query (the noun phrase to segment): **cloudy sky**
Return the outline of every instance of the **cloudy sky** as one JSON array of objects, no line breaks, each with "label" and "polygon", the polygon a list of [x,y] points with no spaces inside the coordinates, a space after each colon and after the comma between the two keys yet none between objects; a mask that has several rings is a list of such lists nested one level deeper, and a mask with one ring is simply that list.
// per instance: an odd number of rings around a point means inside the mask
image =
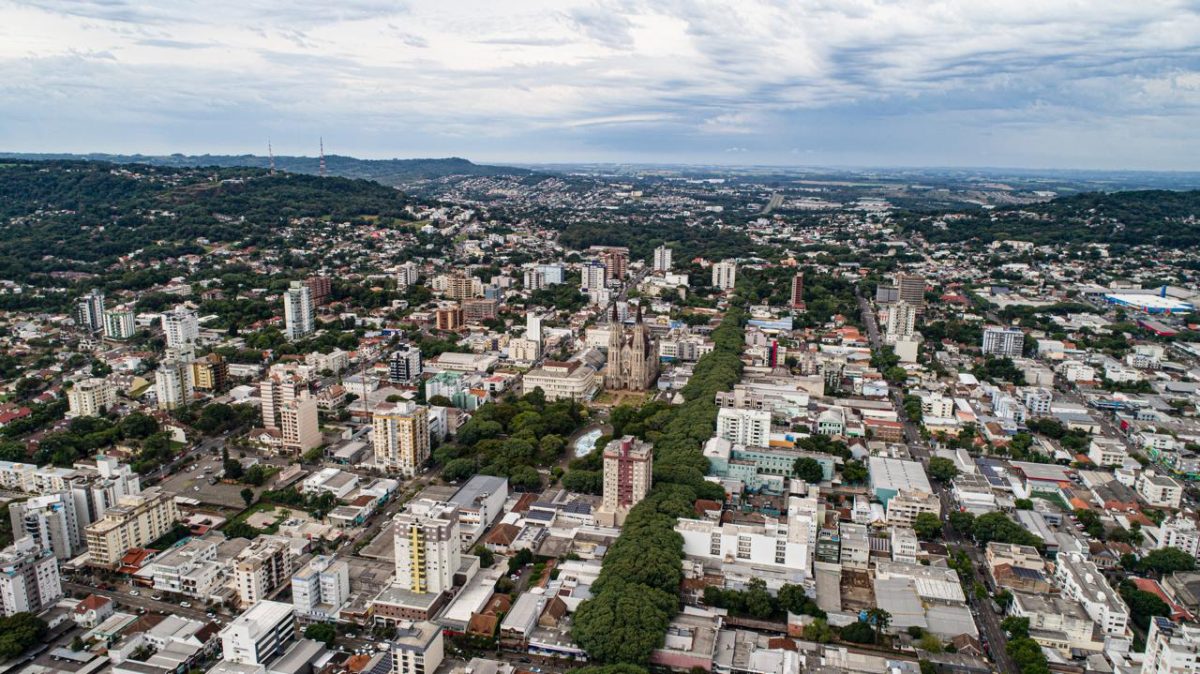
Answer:
[{"label": "cloudy sky", "polygon": [[1200,1],[1194,0],[561,0],[340,0],[240,1],[0,0],[0,150],[38,152],[265,153],[268,137],[279,154],[313,154],[322,135],[328,152],[366,157],[460,156],[491,162],[585,161],[688,162],[742,164],[1200,169]]}]

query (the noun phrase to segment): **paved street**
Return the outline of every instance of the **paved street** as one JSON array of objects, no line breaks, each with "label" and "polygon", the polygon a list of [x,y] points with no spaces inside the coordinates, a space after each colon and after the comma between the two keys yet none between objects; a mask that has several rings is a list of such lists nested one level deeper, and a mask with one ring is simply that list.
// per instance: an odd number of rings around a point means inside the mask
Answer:
[{"label": "paved street", "polygon": [[201,621],[209,620],[206,615],[206,611],[195,607],[189,608],[184,608],[175,603],[152,600],[146,593],[149,589],[139,590],[139,596],[133,596],[124,591],[114,591],[102,590],[90,585],[64,581],[62,585],[65,590],[84,595],[89,593],[112,598],[122,607],[144,608],[148,611],[158,612],[169,615],[173,614]]}]

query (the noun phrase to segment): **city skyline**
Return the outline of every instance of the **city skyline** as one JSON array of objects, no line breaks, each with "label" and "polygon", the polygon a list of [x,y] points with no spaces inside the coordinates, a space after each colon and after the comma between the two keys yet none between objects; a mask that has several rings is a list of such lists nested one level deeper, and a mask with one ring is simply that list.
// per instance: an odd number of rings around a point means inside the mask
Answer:
[{"label": "city skyline", "polygon": [[826,3],[810,6],[739,3],[735,10],[713,4],[631,2],[404,5],[363,0],[328,8],[303,2],[280,10],[265,3],[217,4],[198,10],[112,0],[108,2],[0,2],[0,58],[7,75],[0,104],[0,150],[19,152],[203,153],[265,154],[269,138],[276,154],[316,155],[317,138],[325,137],[326,153],[368,158],[462,156],[485,163],[656,163],[806,166],[900,166],[1195,170],[1200,141],[1191,131],[1200,119],[1200,12],[1189,2],[1090,3],[1086,8],[1065,3]]}]

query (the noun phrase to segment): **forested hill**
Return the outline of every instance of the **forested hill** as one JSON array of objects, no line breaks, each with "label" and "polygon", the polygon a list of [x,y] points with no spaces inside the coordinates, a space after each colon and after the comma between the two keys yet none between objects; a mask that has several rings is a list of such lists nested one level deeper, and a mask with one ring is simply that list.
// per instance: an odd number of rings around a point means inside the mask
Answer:
[{"label": "forested hill", "polygon": [[[369,160],[339,155],[327,155],[326,160],[326,175],[358,179],[371,180],[392,186],[402,186],[411,182],[455,176],[529,175],[531,171],[519,168],[476,164],[466,159],[456,157],[441,158]],[[101,154],[69,155],[0,153],[0,159],[49,160],[83,160],[182,168],[205,167],[241,167],[267,169],[271,163],[269,157],[256,155],[117,155]],[[319,175],[319,161],[317,157],[294,156],[275,156],[275,165],[278,170],[293,173]]]},{"label": "forested hill", "polygon": [[174,168],[73,161],[0,161],[0,279],[27,281],[52,272],[100,272],[115,264],[120,257],[139,250],[150,259],[205,251],[199,240],[213,243],[238,242],[248,245],[263,244],[278,236],[292,218],[307,217],[343,222],[366,218],[385,226],[411,218],[406,209],[413,199],[396,190],[371,181],[278,173],[273,176],[260,169],[231,168],[221,169]]},{"label": "forested hill", "polygon": [[933,242],[953,242],[978,239],[986,242],[1013,239],[1043,244],[1062,243],[1105,243],[1131,245],[1151,244],[1180,249],[1200,245],[1200,190],[1184,191],[1149,190],[1106,193],[1093,192],[1058,198],[1041,204],[987,210],[945,211],[934,214],[913,212],[901,214],[900,219],[905,228],[921,232]]}]

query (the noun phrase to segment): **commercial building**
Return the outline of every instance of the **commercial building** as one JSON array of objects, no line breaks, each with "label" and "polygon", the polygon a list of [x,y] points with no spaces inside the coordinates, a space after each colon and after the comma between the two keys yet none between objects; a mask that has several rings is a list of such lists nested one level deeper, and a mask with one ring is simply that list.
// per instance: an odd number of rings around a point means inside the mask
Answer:
[{"label": "commercial building", "polygon": [[654,250],[653,267],[653,271],[658,272],[666,272],[671,270],[672,266],[672,249],[664,245],[658,247]]},{"label": "commercial building", "polygon": [[1195,521],[1185,515],[1175,515],[1164,522],[1160,528],[1161,534],[1158,547],[1172,547],[1183,551],[1194,558],[1200,555],[1200,534]]},{"label": "commercial building", "polygon": [[556,361],[545,361],[542,366],[526,373],[522,379],[522,387],[524,394],[540,388],[548,401],[569,400],[584,402],[594,397],[598,388],[595,369],[579,361],[562,362]]},{"label": "commercial building", "polygon": [[902,490],[913,492],[933,493],[931,487],[922,465],[918,462],[877,456],[869,458],[870,485],[873,495],[885,505]]},{"label": "commercial building", "polygon": [[349,567],[346,562],[327,555],[318,555],[291,578],[293,605],[296,614],[303,618],[323,621],[335,619],[339,611],[350,597]]},{"label": "commercial building", "polygon": [[121,496],[116,505],[107,509],[100,520],[87,526],[85,533],[89,556],[88,565],[114,569],[124,553],[131,548],[142,547],[166,534],[180,517],[179,510],[172,495],[155,486],[138,493]]},{"label": "commercial building", "polygon": [[432,674],[439,668],[444,656],[444,639],[441,626],[428,621],[404,622],[398,624],[396,637],[391,641],[392,665],[391,674]]},{"label": "commercial building", "polygon": [[90,378],[75,383],[67,392],[69,417],[90,416],[100,416],[113,407],[117,401],[117,393],[116,386],[104,378]]},{"label": "commercial building", "polygon": [[649,491],[652,481],[653,457],[653,446],[630,435],[610,441],[603,451],[603,491],[602,504],[595,517],[604,526],[622,525],[631,508],[642,500]]},{"label": "commercial building", "polygon": [[897,493],[886,501],[886,515],[888,523],[892,525],[912,526],[918,516],[923,513],[930,513],[941,516],[941,503],[939,498],[931,492],[900,488]]},{"label": "commercial building", "polygon": [[12,545],[0,551],[0,614],[7,617],[17,613],[26,612],[37,614],[52,606],[63,597],[57,559],[28,537],[18,538]]},{"label": "commercial building", "polygon": [[487,475],[474,475],[447,501],[458,507],[458,516],[459,528],[463,550],[470,550],[478,541],[486,530],[502,515],[509,491],[507,478]]},{"label": "commercial building", "polygon": [[309,336],[315,332],[315,309],[311,289],[301,281],[293,281],[283,295],[285,328],[285,335],[290,342]]},{"label": "commercial building", "polygon": [[407,383],[416,379],[422,374],[422,358],[420,348],[410,344],[404,344],[391,354],[388,364],[389,380],[395,383]]},{"label": "commercial building", "polygon": [[1065,658],[1070,658],[1074,650],[1100,651],[1103,647],[1103,640],[1094,640],[1095,624],[1077,601],[1052,593],[1035,594],[1018,591],[1012,593],[1013,599],[1010,609],[1011,616],[1029,618],[1029,634],[1039,645],[1056,650]]},{"label": "commercial building", "polygon": [[1131,309],[1148,314],[1172,314],[1189,313],[1195,310],[1194,305],[1167,297],[1163,294],[1119,293],[1109,293],[1104,295],[1104,300],[1110,304]]},{"label": "commercial building", "polygon": [[161,326],[163,330],[167,348],[174,348],[179,349],[192,347],[199,338],[199,320],[196,312],[184,305],[178,305],[173,310],[163,313],[161,317]]},{"label": "commercial building", "polygon": [[408,477],[416,476],[417,471],[428,461],[430,450],[430,438],[428,409],[411,402],[384,403],[377,404],[373,411],[373,425],[372,438],[376,465],[385,470],[399,473]]},{"label": "commercial building", "polygon": [[762,524],[723,523],[711,520],[680,519],[674,529],[683,537],[685,556],[710,564],[740,563],[752,568],[759,567],[791,575],[793,580],[801,582],[811,576],[813,554],[817,536],[816,515],[818,510],[816,499],[791,497],[786,524],[767,516]]},{"label": "commercial building", "polygon": [[92,289],[89,293],[78,299],[75,308],[74,317],[77,327],[89,333],[96,333],[103,329],[105,322],[105,297],[101,289]]},{"label": "commercial building", "polygon": [[735,287],[736,283],[737,263],[733,260],[726,260],[712,265],[712,286],[721,290],[731,290]]},{"label": "commercial building", "polygon": [[1021,356],[1023,351],[1024,334],[1021,329],[1013,327],[1005,327],[989,326],[984,329],[981,344],[983,354],[1011,358]]},{"label": "commercial building", "polygon": [[1116,438],[1098,436],[1092,438],[1089,444],[1088,459],[1097,466],[1121,466],[1128,457],[1124,444]]},{"label": "commercial building", "polygon": [[139,577],[149,577],[156,591],[181,595],[206,601],[213,596],[226,576],[227,566],[216,560],[220,537],[191,538],[185,543],[157,557],[138,572]]},{"label": "commercial building", "polygon": [[897,291],[897,301],[907,303],[919,309],[924,307],[925,297],[926,280],[924,276],[919,274],[900,273],[895,274],[894,280]]},{"label": "commercial building", "polygon": [[769,446],[771,421],[771,413],[765,410],[729,408],[724,407],[719,410],[717,420],[716,436],[737,445],[760,447]]},{"label": "commercial building", "polygon": [[247,606],[258,603],[291,578],[295,561],[288,539],[270,536],[259,536],[253,540],[250,546],[240,552],[234,564],[234,583],[241,606]]},{"label": "commercial building", "polygon": [[106,338],[121,340],[132,338],[136,332],[135,314],[132,310],[124,308],[115,308],[104,312],[104,334]]},{"label": "commercial building", "polygon": [[1181,502],[1183,489],[1179,482],[1165,475],[1161,475],[1149,470],[1144,470],[1139,476],[1135,484],[1137,493],[1148,505],[1158,508],[1168,508],[1179,509]]},{"label": "commercial building", "polygon": [[264,666],[285,651],[287,646],[295,638],[295,618],[291,604],[271,601],[260,601],[244,613],[233,619],[220,633],[224,661],[241,665]]},{"label": "commercial building", "polygon": [[393,526],[395,555],[395,572],[394,585],[417,594],[440,594],[453,588],[453,578],[461,563],[461,548],[458,507],[450,503],[422,499],[410,503],[407,509],[396,516]]}]

